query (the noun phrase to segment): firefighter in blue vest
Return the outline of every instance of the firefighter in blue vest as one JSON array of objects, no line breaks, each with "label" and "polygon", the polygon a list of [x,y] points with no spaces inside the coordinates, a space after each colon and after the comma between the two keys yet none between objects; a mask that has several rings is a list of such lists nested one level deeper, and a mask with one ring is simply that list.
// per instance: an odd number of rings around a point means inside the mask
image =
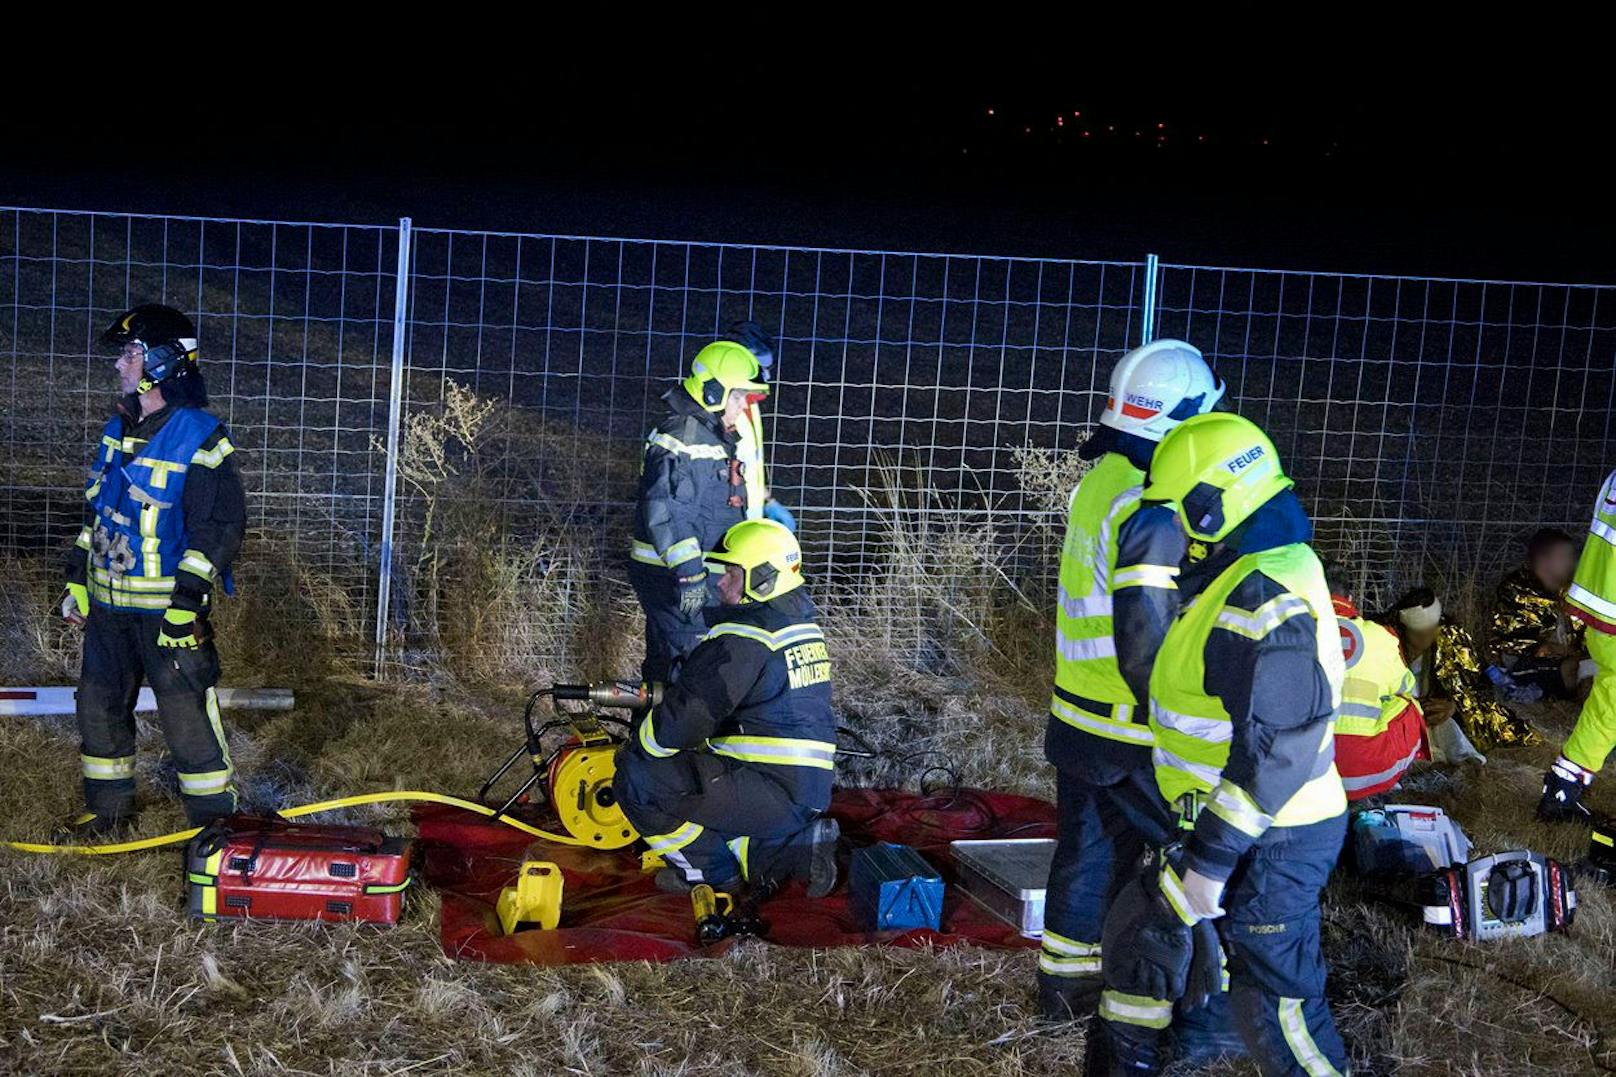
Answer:
[{"label": "firefighter in blue vest", "polygon": [[1045,925],[1038,976],[1041,1011],[1051,1020],[1070,1020],[1094,1013],[1101,990],[1101,940],[1105,912],[1117,887],[1146,845],[1167,840],[1171,816],[1155,787],[1150,751],[1153,741],[1146,719],[1147,687],[1155,654],[1177,608],[1176,578],[1186,543],[1172,507],[1141,502],[1142,483],[1157,443],[1185,418],[1209,411],[1225,391],[1195,347],[1165,338],[1127,353],[1112,372],[1109,400],[1097,428],[1079,451],[1083,458],[1096,461],[1072,495],[1060,570],[1054,685],[1045,742],[1046,756],[1056,769],[1059,837],[1046,898]]},{"label": "firefighter in blue vest", "polygon": [[664,691],[661,703],[641,719],[630,742],[619,751],[614,789],[626,816],[646,840],[650,855],[666,863],[657,880],[664,889],[686,888],[704,882],[726,891],[741,884],[768,885],[802,878],[811,897],[822,897],[835,886],[837,823],[823,815],[830,802],[836,746],[830,661],[814,604],[803,588],[800,547],[790,531],[771,520],[735,524],[706,556],[717,574],[722,606],[709,613],[711,626],[686,660],[683,675]]},{"label": "firefighter in blue vest", "polygon": [[748,518],[748,491],[737,426],[747,419],[749,406],[767,396],[758,361],[745,344],[722,340],[704,347],[692,361],[691,374],[664,396],[671,412],[648,435],[633,526],[629,578],[646,618],[646,651],[641,678],[647,683],[666,683],[676,678],[679,665],[705,634],[710,585],[702,555],[715,547],[729,528]]},{"label": "firefighter in blue vest", "polygon": [[242,542],[246,519],[245,496],[225,426],[206,410],[207,394],[197,359],[196,329],[188,317],[167,305],[144,304],[118,317],[102,335],[103,345],[120,350],[115,365],[124,397],[104,428],[85,487],[84,524],[68,560],[61,615],[84,628],[83,658],[77,697],[85,810],[67,822],[59,836],[71,840],[103,836],[128,828],[136,816],[136,696],[143,681],[152,688],[190,824],[203,825],[236,809],[236,786],[216,693],[220,666],[207,621],[219,587],[229,588],[230,568]]},{"label": "firefighter in blue vest", "polygon": [[1225,975],[1213,932],[1226,955],[1230,1003],[1241,1035],[1264,1075],[1331,1075],[1345,1072],[1348,1062],[1325,999],[1326,969],[1320,943],[1320,893],[1344,843],[1346,798],[1334,761],[1334,724],[1343,684],[1343,652],[1324,572],[1310,546],[1311,524],[1266,434],[1238,415],[1212,414],[1187,420],[1165,438],[1153,457],[1144,497],[1175,504],[1192,545],[1178,579],[1181,607],[1158,652],[1149,687],[1156,786],[1178,815],[1185,840],[1168,848],[1118,894],[1106,922],[1105,992],[1100,1006],[1110,1057],[1092,1060],[1091,1073],[1154,1073],[1163,1065],[1157,1042],[1178,1009],[1191,1009],[1218,989]]}]

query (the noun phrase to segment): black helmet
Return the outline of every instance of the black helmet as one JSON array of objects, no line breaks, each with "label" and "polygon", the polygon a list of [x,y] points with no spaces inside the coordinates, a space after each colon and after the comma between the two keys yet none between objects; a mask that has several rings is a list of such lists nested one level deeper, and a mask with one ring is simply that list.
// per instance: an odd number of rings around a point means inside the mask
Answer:
[{"label": "black helmet", "polygon": [[750,320],[733,323],[725,339],[740,344],[753,354],[759,364],[762,380],[767,381],[775,356],[774,343],[759,323]]},{"label": "black helmet", "polygon": [[101,336],[103,345],[121,347],[130,343],[139,343],[145,350],[143,390],[159,384],[196,365],[197,353],[196,329],[191,320],[177,309],[159,304],[142,304],[128,311],[113,321]]}]

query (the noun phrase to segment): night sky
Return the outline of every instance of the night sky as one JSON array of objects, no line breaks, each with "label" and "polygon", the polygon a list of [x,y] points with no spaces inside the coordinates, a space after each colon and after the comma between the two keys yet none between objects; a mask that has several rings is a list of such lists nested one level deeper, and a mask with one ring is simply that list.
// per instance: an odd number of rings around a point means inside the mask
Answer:
[{"label": "night sky", "polygon": [[[1568,43],[1603,31],[1578,26],[1502,27],[1489,41],[1458,36],[1439,20],[1418,27],[1363,9],[1352,28],[1284,23],[1278,7],[1258,28],[1186,24],[1170,48],[1148,42],[1139,28],[1085,27],[1081,18],[1024,28],[1033,53],[1000,35],[984,50],[872,47],[860,33],[831,35],[840,48],[736,32],[686,47],[634,51],[569,48],[558,58],[534,43],[496,60],[465,51],[416,68],[402,89],[379,49],[368,61],[323,66],[319,57],[243,59],[209,69],[205,93],[166,95],[156,113],[91,112],[37,99],[0,117],[0,202],[48,207],[373,222],[410,214],[421,225],[704,240],[1130,259],[1154,251],[1166,260],[1223,265],[1614,282],[1609,186],[1611,99],[1603,64],[1577,60]],[[14,73],[13,103],[36,88]]]}]

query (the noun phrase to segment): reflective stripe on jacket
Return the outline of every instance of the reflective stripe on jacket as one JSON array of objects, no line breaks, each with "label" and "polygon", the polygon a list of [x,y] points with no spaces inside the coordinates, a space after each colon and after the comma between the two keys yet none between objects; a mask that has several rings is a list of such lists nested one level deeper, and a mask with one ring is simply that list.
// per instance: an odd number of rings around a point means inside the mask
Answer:
[{"label": "reflective stripe on jacket", "polygon": [[821,809],[828,804],[836,746],[836,728],[832,705],[832,666],[815,607],[801,588],[771,602],[721,607],[707,613],[716,622],[686,660],[678,681],[667,688],[662,703],[641,721],[634,738],[640,752],[666,758],[683,751],[708,751],[770,769],[802,802]]},{"label": "reflective stripe on jacket", "polygon": [[1616,635],[1616,470],[1605,479],[1597,498],[1588,538],[1581,552],[1573,580],[1566,597],[1568,612],[1594,630]]},{"label": "reflective stripe on jacket", "polygon": [[1148,746],[1152,742],[1148,727],[1132,720],[1136,701],[1119,671],[1114,633],[1113,599],[1119,530],[1139,507],[1143,473],[1120,453],[1106,453],[1083,478],[1071,497],[1060,568],[1056,615],[1055,685],[1050,704],[1052,718],[1082,731],[1121,742]]},{"label": "reflective stripe on jacket", "polygon": [[[1154,757],[1158,786],[1169,804],[1190,796],[1235,835],[1227,846],[1253,843],[1271,826],[1297,826],[1329,819],[1345,810],[1345,798],[1333,760],[1334,710],[1339,704],[1343,672],[1340,638],[1321,567],[1312,550],[1301,542],[1239,556],[1190,601],[1169,631],[1157,659],[1151,682],[1150,723],[1157,737]],[[1231,696],[1244,693],[1234,716],[1213,686]],[[1226,766],[1240,771],[1240,781],[1225,777]],[[1219,684],[1233,672],[1237,683]]]},{"label": "reflective stripe on jacket", "polygon": [[1417,692],[1414,676],[1403,661],[1398,637],[1388,627],[1347,612],[1338,604],[1336,612],[1344,665],[1341,703],[1337,713],[1336,732],[1338,736],[1374,737],[1384,732],[1415,699]]},{"label": "reflective stripe on jacket", "polygon": [[663,396],[671,412],[647,437],[632,535],[631,560],[666,567],[687,576],[702,572],[702,554],[715,548],[729,528],[747,518],[744,470],[737,456],[737,437],[723,429],[720,417],[701,408],[680,385]]},{"label": "reflective stripe on jacket", "polygon": [[226,436],[206,451],[202,447],[221,426],[219,419],[197,408],[176,408],[148,441],[124,435],[122,418],[112,418],[103,431],[100,448],[86,483],[85,496],[95,514],[88,536],[81,535],[79,545],[88,549],[86,582],[91,600],[101,605],[138,612],[159,613],[168,608],[175,585],[175,573],[182,568],[210,581],[217,571],[207,557],[191,548],[182,504],[187,473],[192,466],[215,467],[234,450]]}]

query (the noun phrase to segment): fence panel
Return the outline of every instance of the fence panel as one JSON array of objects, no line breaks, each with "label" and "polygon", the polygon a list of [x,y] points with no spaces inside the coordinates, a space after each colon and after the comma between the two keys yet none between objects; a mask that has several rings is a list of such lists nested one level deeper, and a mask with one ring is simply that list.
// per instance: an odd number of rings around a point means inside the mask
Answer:
[{"label": "fence panel", "polygon": [[1201,347],[1231,385],[1230,401],[1268,430],[1319,523],[1321,547],[1351,563],[1369,597],[1380,602],[1429,573],[1486,590],[1523,554],[1522,540],[1539,526],[1560,526],[1580,535],[1601,480],[1613,465],[1610,419],[1615,389],[1616,307],[1606,287],[1347,275],[1164,265],[1156,325],[1160,334],[1184,337]]},{"label": "fence panel", "polygon": [[[506,534],[560,527],[596,540],[603,570],[620,574],[645,432],[663,413],[662,393],[675,386],[695,352],[742,318],[759,322],[778,340],[773,392],[764,410],[770,488],[798,517],[809,571],[832,588],[884,563],[889,515],[946,509],[959,518],[992,522],[1007,571],[1020,578],[1047,577],[1053,552],[1030,542],[1047,510],[1028,501],[1020,479],[1017,449],[1069,447],[1103,404],[1104,370],[1137,332],[1142,273],[1136,264],[415,230],[405,411],[412,417],[439,415],[459,387],[514,414],[490,419],[481,436],[501,443],[485,464],[468,465],[479,494],[499,504]],[[401,518],[415,529],[439,526],[468,479],[434,474],[401,490]],[[405,615],[406,636],[420,626]]]},{"label": "fence panel", "polygon": [[188,312],[198,324],[201,360],[214,410],[228,424],[250,497],[251,558],[288,558],[328,579],[332,593],[346,596],[359,643],[374,601],[383,458],[372,442],[385,429],[396,232],[387,228],[0,208],[0,351],[10,363],[0,431],[9,465],[0,487],[0,554],[28,557],[66,549],[80,526],[84,467],[118,395],[112,353],[98,342],[102,331],[121,311],[141,302],[164,302]]},{"label": "fence panel", "polygon": [[[742,318],[757,320],[779,340],[772,396],[764,407],[770,487],[798,515],[809,570],[828,591],[850,591],[893,565],[893,521],[947,520],[948,537],[988,547],[997,570],[1041,602],[1053,578],[1061,496],[1044,470],[1098,416],[1113,360],[1141,338],[1147,279],[1156,289],[1151,331],[1195,342],[1231,384],[1230,403],[1269,429],[1318,522],[1321,548],[1350,562],[1371,602],[1426,574],[1486,589],[1519,556],[1519,539],[1545,523],[1580,530],[1611,457],[1616,308],[1605,287],[1270,271],[1186,265],[1050,260],[417,229],[408,260],[394,593],[386,641],[406,665],[432,665],[445,652],[444,625],[479,622],[482,612],[453,607],[454,595],[488,583],[539,596],[502,612],[498,658],[515,665],[562,654],[581,614],[602,596],[580,588],[620,579],[643,436],[696,350]],[[196,315],[213,406],[230,425],[252,498],[253,558],[291,558],[348,597],[356,636],[375,617],[398,251],[396,228],[0,208],[0,353],[11,358],[0,435],[12,466],[0,486],[0,556],[54,556],[78,529],[82,465],[117,392],[99,330],[132,303],[163,300]]]}]

